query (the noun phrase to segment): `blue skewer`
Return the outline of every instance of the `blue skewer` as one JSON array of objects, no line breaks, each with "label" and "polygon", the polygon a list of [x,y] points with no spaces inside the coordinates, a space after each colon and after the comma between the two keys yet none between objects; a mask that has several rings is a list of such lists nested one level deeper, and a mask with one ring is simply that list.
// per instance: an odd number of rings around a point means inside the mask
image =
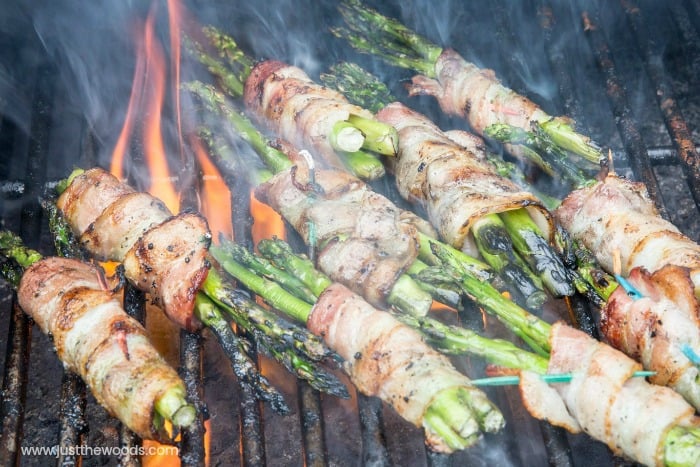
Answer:
[{"label": "blue skewer", "polygon": [[[520,381],[520,377],[516,375],[517,376],[500,376],[471,380],[471,383],[476,386],[494,386],[517,385]],[[548,383],[561,383],[570,382],[574,375],[571,373],[563,373],[561,374],[546,374],[540,375],[543,380]],[[654,371],[637,371],[633,373],[632,377],[643,377],[652,376],[657,373]]]}]

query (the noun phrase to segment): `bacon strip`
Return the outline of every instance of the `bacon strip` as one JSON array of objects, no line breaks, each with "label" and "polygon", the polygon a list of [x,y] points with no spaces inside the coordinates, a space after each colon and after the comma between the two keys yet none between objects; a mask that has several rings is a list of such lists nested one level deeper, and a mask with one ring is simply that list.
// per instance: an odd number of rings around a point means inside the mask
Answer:
[{"label": "bacon strip", "polygon": [[34,319],[44,333],[52,336],[58,356],[67,368],[83,378],[100,404],[142,438],[158,438],[153,426],[154,403],[171,388],[179,388],[185,393],[184,383],[151,345],[142,326],[123,311],[119,295],[102,287],[101,272],[93,266],[71,259],[51,257],[39,261],[25,271],[18,289],[18,301],[23,310]]},{"label": "bacon strip", "polygon": [[[487,162],[483,150],[478,150],[472,139],[466,141],[471,147],[464,147],[442,131],[426,117],[399,103],[392,103],[377,113],[377,119],[395,127],[399,134],[399,150],[396,158],[392,160],[397,186],[402,196],[409,201],[417,202],[425,208],[432,223],[440,232],[443,238],[455,247],[461,249],[474,222],[484,215],[526,207],[547,235],[554,231],[551,227],[552,220],[548,211],[534,195],[523,190],[509,180],[497,174],[493,167]],[[465,141],[465,136],[458,134],[460,143]]]},{"label": "bacon strip", "polygon": [[696,408],[700,408],[700,372],[682,351],[684,344],[697,352],[700,347],[700,308],[693,294],[693,287],[686,268],[669,265],[651,274],[640,268],[633,269],[628,281],[643,294],[643,298],[636,300],[631,299],[622,287],[616,289],[601,312],[600,330],[610,344],[643,364],[645,369],[658,372],[650,379],[653,383],[671,387],[682,395]]},{"label": "bacon strip", "polygon": [[[554,323],[550,340],[552,348],[548,372],[553,374],[572,373],[574,378],[568,383],[559,383],[550,385],[556,392],[549,390],[541,379],[531,376],[521,379],[521,393],[526,407],[536,417],[548,416],[547,421],[577,433],[577,425],[594,438],[606,443],[615,454],[622,455],[646,465],[664,465],[664,441],[667,431],[675,426],[700,426],[700,420],[695,415],[695,409],[677,393],[669,388],[648,383],[645,379],[630,376],[641,368],[639,364],[622,353],[565,324]],[[547,400],[541,397],[541,390],[548,391]],[[550,406],[560,406],[560,413],[555,413]],[[552,400],[557,394],[565,404]]]},{"label": "bacon strip", "polygon": [[317,248],[318,266],[335,281],[342,283],[365,298],[376,306],[385,307],[387,296],[397,279],[417,257],[419,244],[416,228],[412,216],[407,216],[386,198],[370,190],[365,183],[345,172],[328,170],[315,170],[315,185],[311,185],[306,171],[296,166],[279,173],[267,182],[258,186],[255,194],[258,199],[269,205],[284,217],[308,243],[311,236],[310,229],[313,229],[314,243]]},{"label": "bacon strip", "polygon": [[[319,336],[345,360],[345,369],[358,390],[366,395],[378,397],[393,407],[402,417],[416,426],[421,427],[426,409],[441,391],[457,387],[467,387],[473,396],[490,405],[485,394],[472,386],[468,378],[456,370],[445,356],[428,346],[417,332],[399,322],[388,313],[375,309],[361,298],[340,284],[334,284],[327,288],[319,298],[308,319],[307,326],[313,333]],[[426,430],[426,443],[438,452],[451,452],[443,440]],[[501,421],[499,412],[493,407],[493,417]],[[503,423],[493,423],[499,428]]]},{"label": "bacon strip", "polygon": [[554,214],[563,227],[595,254],[597,260],[607,271],[613,271],[613,258],[619,250],[622,268],[621,273],[626,277],[635,267],[642,267],[653,273],[666,265],[674,265],[689,268],[696,295],[700,295],[700,245],[684,235],[671,223],[661,218],[653,204],[643,184],[623,179],[614,175],[608,175],[605,179],[589,187],[576,190],[568,196]]},{"label": "bacon strip", "polygon": [[193,315],[194,301],[196,294],[207,275],[209,264],[206,257],[211,238],[206,220],[200,215],[192,212],[184,212],[174,216],[160,200],[144,192],[137,192],[103,169],[93,168],[76,177],[58,199],[57,206],[63,213],[84,247],[100,260],[110,260],[124,262],[126,277],[141,290],[150,294],[154,302],[163,308],[169,318],[185,329],[197,330],[201,325]]},{"label": "bacon strip", "polygon": [[263,124],[280,137],[287,140],[300,149],[307,149],[319,155],[329,167],[344,169],[343,164],[328,140],[336,123],[347,120],[351,114],[370,119],[375,118],[370,111],[349,103],[341,93],[315,83],[299,68],[278,61],[268,60],[259,63],[255,66],[245,84],[244,101],[247,109]]},{"label": "bacon strip", "polygon": [[441,108],[445,113],[466,119],[477,133],[482,134],[487,127],[496,123],[504,123],[528,130],[532,121],[542,122],[552,118],[534,103],[525,97],[502,85],[492,70],[479,68],[475,64],[468,62],[452,49],[446,47],[436,62],[435,68],[437,79],[432,79],[422,75],[414,76],[408,89],[411,96],[420,95],[430,95],[436,98]]}]

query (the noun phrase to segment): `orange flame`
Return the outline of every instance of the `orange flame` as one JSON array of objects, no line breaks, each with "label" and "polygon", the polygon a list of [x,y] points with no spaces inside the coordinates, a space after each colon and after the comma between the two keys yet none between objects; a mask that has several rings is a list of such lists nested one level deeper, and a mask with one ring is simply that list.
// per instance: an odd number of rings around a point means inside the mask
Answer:
[{"label": "orange flame", "polygon": [[200,202],[203,215],[207,218],[214,242],[218,242],[218,234],[222,233],[228,238],[233,238],[232,220],[231,211],[231,196],[230,191],[219,171],[211,161],[198,140],[192,138],[192,144],[197,156],[198,161],[203,173],[203,182]]},{"label": "orange flame", "polygon": [[265,238],[270,238],[274,236],[284,239],[286,234],[285,229],[284,222],[280,215],[275,212],[272,208],[256,199],[253,192],[251,190],[250,201],[250,208],[253,219],[252,234],[253,241],[255,245],[261,240]]}]

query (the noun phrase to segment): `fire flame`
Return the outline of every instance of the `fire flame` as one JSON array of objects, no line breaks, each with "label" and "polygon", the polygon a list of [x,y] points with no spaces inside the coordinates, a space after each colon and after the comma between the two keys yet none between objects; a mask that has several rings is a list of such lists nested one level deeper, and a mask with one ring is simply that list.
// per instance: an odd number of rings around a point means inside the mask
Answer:
[{"label": "fire flame", "polygon": [[[125,120],[112,153],[110,172],[122,180],[126,178],[125,163],[132,147],[142,149],[148,171],[150,184],[147,189],[150,194],[161,199],[173,213],[179,212],[181,201],[175,177],[172,177],[162,128],[164,103],[166,98],[168,79],[172,84],[172,96],[175,115],[180,160],[185,167],[189,167],[185,160],[186,155],[194,154],[202,176],[199,210],[207,217],[212,232],[232,236],[230,193],[219,172],[209,158],[202,146],[195,141],[190,141],[190,152],[184,149],[184,138],[182,132],[181,105],[179,94],[180,80],[180,40],[183,9],[176,0],[167,0],[170,34],[171,66],[168,70],[166,53],[155,32],[156,7],[152,7],[145,22],[139,25],[135,71]],[[144,439],[145,452],[160,452],[154,455],[144,455],[141,462],[145,466],[180,466],[180,460],[176,454],[164,454],[172,451],[158,449],[159,443]],[[209,447],[210,443],[209,422],[205,421],[205,436],[204,440],[205,462],[209,466]],[[170,349],[159,349],[163,354],[168,354]],[[134,146],[134,140],[143,144]],[[173,338],[177,336],[175,329]]]}]

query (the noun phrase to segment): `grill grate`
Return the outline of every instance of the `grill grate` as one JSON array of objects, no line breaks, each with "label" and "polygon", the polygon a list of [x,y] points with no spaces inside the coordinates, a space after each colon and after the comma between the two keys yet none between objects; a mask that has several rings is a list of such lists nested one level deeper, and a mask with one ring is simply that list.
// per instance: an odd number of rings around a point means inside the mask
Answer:
[{"label": "grill grate", "polygon": [[[581,1],[577,3],[529,0],[516,7],[503,0],[484,8],[481,2],[455,2],[450,15],[439,8],[434,15],[452,18],[444,23],[455,27],[443,32],[443,42],[454,46],[467,57],[495,70],[506,83],[561,112],[573,116],[581,128],[612,147],[617,170],[646,182],[661,212],[693,239],[700,239],[700,168],[697,149],[700,119],[699,84],[691,79],[700,71],[699,24],[700,4],[691,0],[664,5],[651,1]],[[260,362],[274,384],[286,394],[293,413],[283,418],[260,406],[249,393],[240,390],[213,338],[181,332],[179,342],[179,365],[190,396],[203,414],[193,429],[183,434],[179,447],[182,465],[204,464],[204,421],[211,423],[211,464],[315,466],[355,464],[424,466],[473,465],[625,465],[600,444],[583,435],[573,436],[531,419],[521,408],[517,391],[506,388],[488,392],[510,420],[503,435],[487,436],[484,445],[449,457],[426,452],[420,431],[407,425],[376,399],[357,395],[347,402],[325,397],[283,373],[262,356]],[[0,345],[4,367],[1,405],[0,464],[43,465],[47,458],[20,455],[20,446],[120,446],[127,455],[118,457],[64,455],[56,460],[61,465],[140,465],[139,457],[128,454],[141,441],[103,413],[76,377],[63,373],[47,340],[19,309],[8,286],[0,285]],[[67,84],[57,78],[59,64],[45,57],[23,74],[19,93],[32,103],[26,126],[0,97],[0,222],[43,252],[51,253],[51,243],[36,200],[46,182],[64,177],[74,165],[88,167],[99,163],[104,144],[68,97]],[[278,19],[307,44],[325,44],[296,22],[300,11],[317,21],[302,23],[322,25],[335,2],[309,2],[290,12],[279,1],[263,6],[238,5],[236,14],[226,1],[216,7],[223,28],[230,31],[237,15],[248,20],[256,7],[272,31]],[[227,175],[232,194],[234,236],[251,245],[250,187],[233,173]],[[426,9],[399,8],[399,2],[376,3],[378,8],[434,39],[435,24]],[[359,60],[347,47],[324,36],[331,48],[314,51],[320,70],[340,59]],[[247,45],[261,56],[294,61],[289,45],[280,46],[277,55],[266,41],[256,42],[257,32]],[[464,125],[439,113],[431,100],[419,98],[412,102],[445,129]],[[15,32],[6,34],[0,22],[0,45],[19,41],[32,51],[42,50],[38,41]],[[127,293],[127,310],[144,319],[144,297],[132,290]],[[535,90],[544,77],[553,78],[556,90],[543,99]],[[11,47],[3,47],[0,63],[22,63]],[[400,203],[388,182],[379,182],[375,187]],[[367,60],[370,70],[387,70],[383,65]],[[207,10],[197,1],[192,1],[191,11]],[[547,59],[529,68],[537,54]],[[466,367],[478,367],[478,362],[457,362]],[[497,42],[482,31],[496,31]],[[579,303],[584,318],[587,304]],[[240,28],[252,34],[254,26]],[[289,239],[300,248],[300,239]],[[271,38],[277,46],[284,39]]]}]

